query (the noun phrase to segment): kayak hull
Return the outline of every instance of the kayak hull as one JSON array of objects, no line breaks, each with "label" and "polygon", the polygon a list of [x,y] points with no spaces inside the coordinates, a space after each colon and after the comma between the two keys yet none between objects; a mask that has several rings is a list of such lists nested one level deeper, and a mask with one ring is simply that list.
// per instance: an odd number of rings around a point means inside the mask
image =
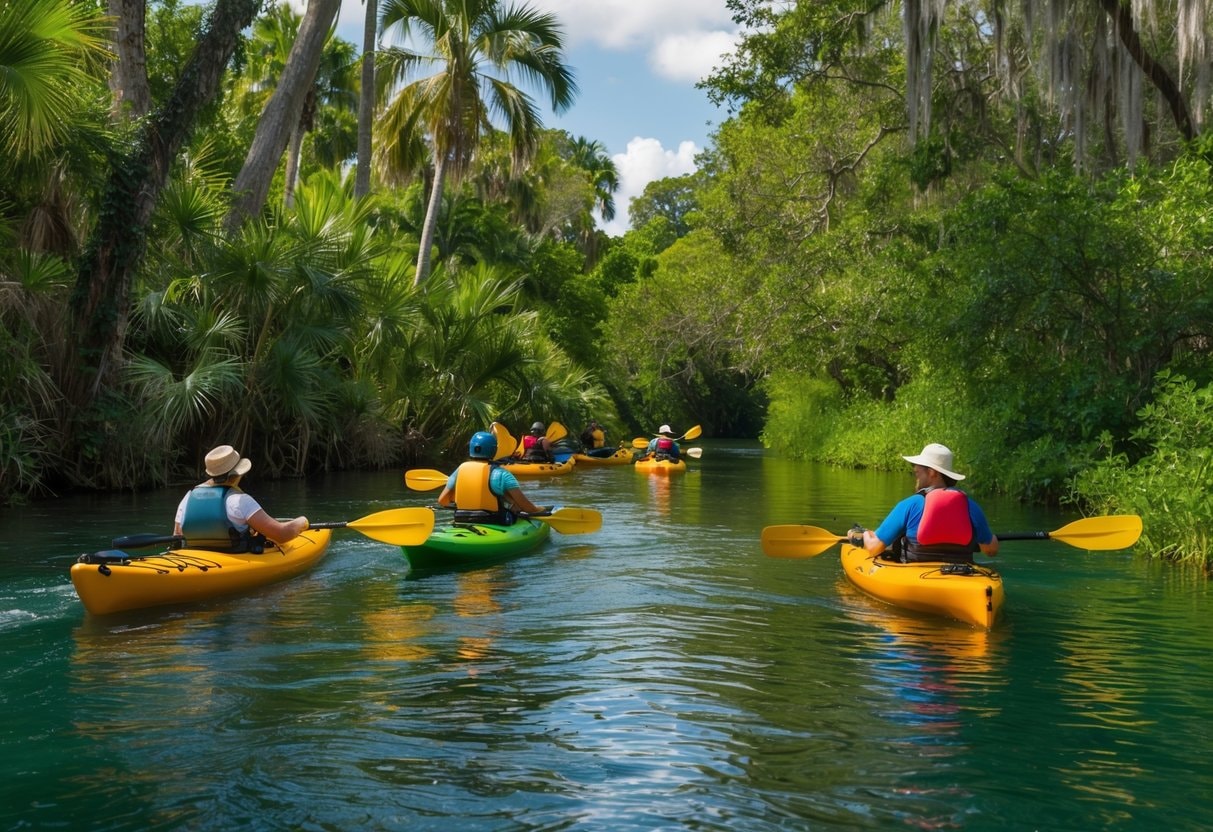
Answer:
[{"label": "kayak hull", "polygon": [[611,455],[598,456],[586,453],[575,453],[574,458],[578,466],[614,466],[631,464],[635,458],[631,448],[618,448]]},{"label": "kayak hull", "polygon": [[843,544],[841,558],[844,574],[858,589],[875,598],[898,607],[952,618],[978,627],[991,628],[999,617],[1005,598],[1003,583],[997,572],[979,565],[959,565],[931,562],[902,564],[871,555],[864,548]]},{"label": "kayak hull", "polygon": [[638,473],[665,476],[686,472],[687,468],[685,461],[681,459],[676,460],[666,459],[657,459],[646,457],[637,460],[634,465],[635,469]]},{"label": "kayak hull", "polygon": [[299,575],[314,566],[325,554],[331,537],[331,529],[309,530],[281,547],[268,548],[261,554],[231,554],[195,549],[178,549],[150,555],[129,555],[119,562],[73,564],[69,573],[75,589],[89,614],[103,615],[150,607],[193,603],[223,596],[237,594]]},{"label": "kayak hull", "polygon": [[510,526],[482,523],[458,524],[437,528],[424,543],[417,546],[402,546],[402,552],[411,569],[428,570],[465,567],[491,563],[525,554],[536,549],[550,538],[550,525],[539,521],[522,519]]},{"label": "kayak hull", "polygon": [[564,461],[555,463],[537,462],[523,462],[523,461],[508,463],[502,466],[517,477],[542,477],[563,475],[572,471],[576,464],[575,459],[571,456]]}]

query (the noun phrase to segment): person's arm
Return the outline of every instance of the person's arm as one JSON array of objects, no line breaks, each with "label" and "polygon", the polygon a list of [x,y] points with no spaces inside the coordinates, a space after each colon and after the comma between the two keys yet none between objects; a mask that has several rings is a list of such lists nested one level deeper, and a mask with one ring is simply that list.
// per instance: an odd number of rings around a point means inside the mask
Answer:
[{"label": "person's arm", "polygon": [[262,508],[255,513],[246,520],[251,528],[277,544],[285,544],[296,537],[308,528],[308,519],[304,516],[300,516],[286,522],[282,522],[268,515]]},{"label": "person's arm", "polygon": [[970,498],[969,502],[970,510],[970,520],[973,526],[975,538],[982,553],[988,556],[996,556],[1000,547],[1000,542],[992,531],[981,507]]},{"label": "person's arm", "polygon": [[446,485],[437,500],[438,505],[445,507],[448,507],[454,503],[454,490],[450,485]]},{"label": "person's arm", "polygon": [[546,507],[535,504],[528,499],[518,487],[507,489],[506,495],[512,506],[516,510],[529,514],[544,514],[550,512],[550,507]]}]

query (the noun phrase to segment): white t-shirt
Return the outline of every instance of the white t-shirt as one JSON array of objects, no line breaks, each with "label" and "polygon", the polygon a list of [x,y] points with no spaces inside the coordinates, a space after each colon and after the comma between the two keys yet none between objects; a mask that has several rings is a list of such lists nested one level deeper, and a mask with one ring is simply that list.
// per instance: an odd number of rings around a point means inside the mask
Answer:
[{"label": "white t-shirt", "polygon": [[[241,532],[248,530],[248,519],[262,509],[258,502],[249,495],[243,492],[232,490],[225,496],[225,508],[228,519]],[[175,515],[175,522],[177,526],[181,525],[184,519],[185,509],[189,496],[188,492],[180,502]]]}]

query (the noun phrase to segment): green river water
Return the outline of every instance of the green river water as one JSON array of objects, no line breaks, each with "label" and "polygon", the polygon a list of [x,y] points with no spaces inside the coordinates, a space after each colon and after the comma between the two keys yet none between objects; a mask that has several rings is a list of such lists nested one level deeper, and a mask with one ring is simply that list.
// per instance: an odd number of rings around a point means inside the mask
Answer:
[{"label": "green river water", "polygon": [[[167,532],[181,490],[56,499],[3,512],[0,585],[0,829],[17,830],[888,830],[1199,830],[1213,827],[1213,667],[1209,585],[1201,575],[1129,552],[1087,553],[1056,541],[1007,541],[997,559],[1008,593],[1004,618],[992,632],[895,611],[854,592],[841,575],[836,547],[811,560],[766,559],[757,542],[765,524],[810,523],[843,533],[854,521],[872,527],[913,486],[909,470],[890,475],[835,470],[778,459],[754,445],[708,441],[689,474],[669,481],[602,467],[523,485],[536,502],[599,508],[605,523],[596,535],[560,536],[533,554],[481,570],[410,577],[399,551],[348,530],[336,531],[328,554],[309,574],[242,597],[101,618],[86,614],[67,577],[74,558],[126,533]],[[406,491],[400,472],[338,475],[284,483],[259,483],[255,467],[245,486],[279,517],[304,512],[314,521],[350,520],[384,508],[428,504],[436,495]],[[995,532],[1055,530],[1077,516],[983,500]]]}]

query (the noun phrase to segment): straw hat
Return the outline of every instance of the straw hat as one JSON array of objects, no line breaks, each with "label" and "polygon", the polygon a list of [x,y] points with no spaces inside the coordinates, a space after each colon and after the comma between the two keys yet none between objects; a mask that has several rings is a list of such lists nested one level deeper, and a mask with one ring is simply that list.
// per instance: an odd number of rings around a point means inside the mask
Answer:
[{"label": "straw hat", "polygon": [[211,450],[205,457],[205,471],[212,479],[222,481],[246,474],[251,468],[252,464],[250,460],[241,457],[239,453],[230,445],[222,445]]},{"label": "straw hat", "polygon": [[920,454],[915,456],[903,456],[904,459],[912,464],[924,466],[935,470],[952,480],[959,481],[965,479],[965,476],[951,470],[953,465],[953,454],[950,449],[941,444],[932,443],[925,446]]}]

